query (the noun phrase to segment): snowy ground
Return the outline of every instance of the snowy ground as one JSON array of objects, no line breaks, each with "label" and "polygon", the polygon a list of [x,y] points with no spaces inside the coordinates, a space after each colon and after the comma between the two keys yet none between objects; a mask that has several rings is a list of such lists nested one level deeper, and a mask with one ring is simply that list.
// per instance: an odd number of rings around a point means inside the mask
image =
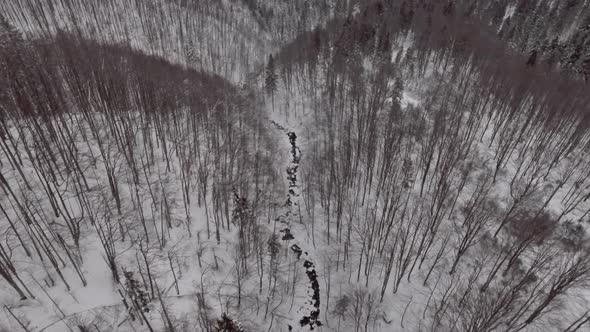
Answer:
[{"label": "snowy ground", "polygon": [[[355,261],[348,269],[339,271],[333,266],[334,258],[340,254],[336,249],[336,245],[327,245],[324,236],[326,231],[324,221],[323,210],[318,207],[310,207],[315,210],[315,230],[311,229],[311,222],[303,222],[299,227],[298,234],[307,234],[306,242],[312,245],[308,253],[315,258],[320,282],[323,323],[322,331],[348,330],[353,328],[352,321],[337,319],[333,312],[335,299],[344,294],[354,294],[354,288],[375,305],[376,318],[370,321],[369,331],[420,331],[437,330],[436,326],[429,325],[432,320],[436,298],[440,298],[459,279],[466,281],[470,273],[449,275],[449,271],[454,259],[456,243],[459,239],[455,223],[463,216],[457,211],[444,222],[440,232],[449,236],[451,245],[445,250],[439,263],[429,272],[429,258],[424,265],[428,268],[415,269],[410,277],[404,277],[396,291],[391,293],[391,283],[383,301],[372,302],[370,300],[380,297],[377,290],[383,282],[383,269],[384,261],[376,263],[377,272],[367,279],[363,276],[357,282]],[[303,96],[291,96],[286,99],[277,99],[272,118],[279,122],[286,123],[289,129],[298,133],[298,139],[302,153],[304,173],[314,171],[305,167],[305,154],[312,149],[308,145],[318,133],[316,125],[310,121],[313,107]],[[565,304],[568,309],[549,313],[542,319],[553,329],[562,329],[582,314],[590,302],[585,289],[578,289],[570,293],[571,299]],[[505,212],[512,203],[509,182],[517,170],[515,164],[518,160],[510,160],[507,168],[501,171],[496,182],[491,190],[491,196]],[[495,154],[495,147],[485,143],[490,133],[483,133],[483,142],[478,142],[473,157],[483,170],[491,168],[493,164],[486,164]],[[468,252],[461,265],[465,271],[476,262],[487,259],[488,243],[483,237]],[[562,200],[567,191],[568,186],[564,186],[549,202],[546,210],[557,217],[563,210]],[[415,108],[420,108],[420,91],[404,90],[401,104],[405,110],[410,104]],[[589,204],[582,204],[576,209],[565,214],[562,221],[579,219],[587,208]],[[548,197],[552,186],[547,186],[531,202],[538,198],[538,202]],[[459,197],[460,204],[467,202],[468,195],[475,186],[470,183],[465,190],[465,197]],[[327,288],[331,288],[331,298],[329,307],[325,307]],[[542,324],[526,327],[531,331],[543,330]],[[551,172],[549,183],[555,183],[560,176]],[[437,241],[431,251],[433,256],[439,249],[441,242]],[[421,191],[416,180],[412,189],[415,193]],[[495,231],[497,225],[489,225],[489,231],[482,234]],[[309,209],[303,217],[310,221]],[[353,255],[359,255],[359,248],[353,249]],[[564,168],[572,161],[563,161]],[[588,228],[586,224],[581,224],[584,229]],[[422,283],[428,277],[428,283]]]}]

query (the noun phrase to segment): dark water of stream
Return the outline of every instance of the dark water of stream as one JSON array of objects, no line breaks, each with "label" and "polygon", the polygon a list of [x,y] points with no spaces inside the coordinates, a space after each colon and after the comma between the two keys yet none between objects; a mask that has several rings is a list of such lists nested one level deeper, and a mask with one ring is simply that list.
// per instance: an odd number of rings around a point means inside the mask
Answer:
[{"label": "dark water of stream", "polygon": [[[287,241],[296,240],[296,236],[292,232],[289,226],[290,224],[289,219],[294,216],[293,207],[297,205],[296,198],[299,197],[299,187],[297,183],[297,173],[301,158],[301,151],[297,145],[297,137],[296,133],[288,130],[276,122],[272,121],[273,125],[286,133],[290,143],[291,162],[286,171],[289,185],[287,200],[285,204],[286,212],[278,218],[286,226],[280,231],[283,233],[282,240]],[[308,326],[310,330],[314,330],[317,326],[323,326],[319,319],[320,311],[320,291],[317,273],[316,274],[315,266],[307,252],[304,252],[299,245],[294,244],[289,247],[296,255],[299,260],[304,255],[303,267],[305,268],[306,274],[309,280],[309,286],[311,290],[311,298],[309,302],[313,308],[310,312],[303,315],[299,322],[302,328]],[[292,326],[288,325],[289,331],[293,330]]]}]

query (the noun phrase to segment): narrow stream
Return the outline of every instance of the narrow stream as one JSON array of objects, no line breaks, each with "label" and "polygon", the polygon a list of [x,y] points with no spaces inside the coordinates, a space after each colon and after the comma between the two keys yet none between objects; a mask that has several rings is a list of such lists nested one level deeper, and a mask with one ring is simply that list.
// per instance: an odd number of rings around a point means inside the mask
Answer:
[{"label": "narrow stream", "polygon": [[[297,206],[300,194],[297,182],[297,173],[301,157],[301,151],[296,143],[297,137],[296,133],[288,130],[276,122],[272,121],[273,125],[277,128],[285,132],[289,140],[291,148],[291,161],[286,171],[289,185],[286,204],[285,202],[285,213],[279,217],[279,221],[285,226],[280,232],[283,233],[282,240],[287,241],[294,240],[295,243],[289,247],[297,256],[297,260],[301,259],[302,254],[304,257],[304,261],[302,265],[305,269],[309,282],[308,286],[311,292],[306,293],[311,296],[307,303],[311,305],[311,309],[307,310],[299,321],[301,327],[309,326],[310,331],[323,324],[319,321],[320,309],[320,292],[318,278],[314,264],[309,256],[307,251],[303,251],[301,247],[297,244],[297,240],[290,227],[290,220],[296,215],[293,210],[293,206]],[[288,325],[289,331],[293,331],[293,327]]]}]

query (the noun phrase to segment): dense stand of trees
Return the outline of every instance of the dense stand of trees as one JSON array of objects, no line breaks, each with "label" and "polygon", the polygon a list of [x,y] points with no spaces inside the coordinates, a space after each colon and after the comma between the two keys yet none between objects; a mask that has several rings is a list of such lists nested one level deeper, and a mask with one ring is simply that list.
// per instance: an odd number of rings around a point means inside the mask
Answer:
[{"label": "dense stand of trees", "polygon": [[[68,290],[74,282],[69,271],[74,270],[82,286],[86,286],[85,240],[95,238],[115,284],[125,283],[124,273],[133,273],[151,301],[160,301],[164,325],[172,329],[166,299],[156,284],[172,278],[177,296],[181,293],[178,282],[188,261],[182,250],[196,246],[197,261],[202,274],[197,298],[199,328],[212,332],[218,315],[211,312],[208,269],[234,274],[237,291],[218,290],[227,300],[224,312],[246,307],[267,319],[289,298],[292,309],[299,277],[293,261],[284,265],[280,240],[269,223],[275,212],[277,189],[283,186],[272,163],[278,154],[267,130],[258,97],[251,91],[252,74],[263,62],[269,33],[286,40],[320,20],[312,8],[308,24],[299,24],[299,15],[292,16],[290,1],[269,20],[254,11],[246,11],[241,1],[222,2],[150,1],[83,2],[66,0],[57,2],[11,1],[0,4],[2,86],[3,190],[3,214],[10,223],[9,236],[15,236],[7,251],[22,250],[31,260],[43,262],[45,271],[41,277],[49,288],[55,286],[57,277]],[[7,254],[1,275],[22,299],[36,296],[21,279],[19,268],[12,265],[13,255]],[[128,289],[118,289],[131,318],[150,329],[149,314],[133,309],[138,306]],[[234,265],[215,252],[227,246],[223,235],[235,231],[239,242],[231,254]],[[190,238],[179,246],[176,230],[183,229]],[[215,75],[246,84],[237,88]],[[255,274],[258,281],[255,286],[242,280]],[[305,5],[295,4],[298,13]]]},{"label": "dense stand of trees", "polygon": [[[333,268],[345,271],[350,281],[378,290],[382,302],[387,292],[397,293],[403,282],[437,283],[423,311],[430,313],[431,330],[491,331],[498,328],[515,332],[537,322],[557,307],[571,289],[588,285],[587,248],[575,237],[562,238],[563,220],[587,221],[588,117],[590,98],[585,86],[554,71],[547,65],[526,66],[529,57],[504,45],[479,17],[459,14],[452,1],[387,3],[376,1],[300,35],[275,57],[282,87],[274,99],[284,98],[290,116],[311,112],[313,118],[308,124],[307,164],[303,162],[304,200],[310,207],[322,206],[323,240],[333,248]],[[404,84],[426,96],[419,106],[401,107]]]},{"label": "dense stand of trees", "polygon": [[324,23],[334,14],[335,9],[343,6],[346,1],[324,0],[318,1],[296,0],[241,0],[252,13],[261,26],[272,35],[272,42],[280,45],[291,40],[301,33],[309,30],[316,25]]},{"label": "dense stand of trees", "polygon": [[[131,317],[150,325],[143,308],[154,298],[160,302],[167,327],[171,321],[157,280],[173,280],[179,296],[178,280],[186,257],[179,257],[178,235],[170,235],[180,228],[187,237],[186,244],[197,247],[199,267],[204,254],[217,265],[217,256],[208,243],[221,245],[222,234],[238,230],[240,240],[237,270],[247,272],[251,264],[245,260],[265,242],[254,213],[268,208],[271,197],[282,185],[270,160],[275,149],[261,120],[259,99],[245,86],[237,88],[218,76],[171,64],[163,59],[146,55],[124,44],[107,46],[61,30],[51,39],[26,40],[13,25],[4,20],[0,32],[0,100],[2,171],[0,175],[3,239],[0,248],[0,276],[21,299],[39,297],[38,288],[30,288],[30,277],[13,261],[22,255],[43,267],[44,272],[34,274],[45,281],[44,287],[62,286],[69,290],[74,282],[87,286],[85,254],[86,240],[95,238],[115,284],[125,288],[123,299]],[[264,249],[260,253],[260,272],[277,277],[266,257],[273,257]],[[201,324],[212,331],[216,315],[208,314]]]},{"label": "dense stand of trees", "polygon": [[252,14],[238,1],[221,2],[217,1],[156,0],[142,1],[108,1],[98,0],[94,1],[63,0],[47,2],[34,0],[16,1],[11,0],[0,3],[0,11],[6,20],[12,22],[31,38],[54,36],[59,30],[80,34],[85,38],[106,44],[123,43],[150,55],[157,55],[175,63],[205,70],[235,81],[245,80],[250,70],[263,59],[259,53],[267,42],[263,28],[252,18]]},{"label": "dense stand of trees", "polygon": [[467,0],[462,12],[478,15],[496,29],[500,38],[525,54],[530,54],[530,65],[540,62],[561,68],[573,77],[588,81],[590,77],[590,41],[589,37],[590,21],[590,5],[587,1],[579,0],[556,1],[538,0],[521,0],[517,1],[494,1],[471,3]]},{"label": "dense stand of trees", "polygon": [[[68,289],[88,285],[84,247],[88,239],[96,240],[130,320],[150,329],[219,331],[244,330],[238,322],[250,313],[267,323],[269,331],[291,314],[305,280],[298,262],[304,250],[289,243],[295,238],[289,228],[279,229],[286,219],[298,221],[310,229],[310,245],[322,248],[314,259],[314,304],[322,307],[322,325],[338,330],[366,331],[410,324],[424,330],[521,331],[559,315],[559,328],[573,332],[588,326],[588,311],[565,316],[563,306],[576,290],[590,285],[590,258],[582,223],[589,219],[590,173],[587,88],[578,80],[588,77],[587,1],[482,1],[478,0],[332,1],[44,1],[25,0],[0,2],[0,215],[3,241],[0,245],[0,277],[20,299],[48,297],[66,321],[66,316],[45,289],[56,286]],[[261,108],[264,94],[272,111],[307,120],[304,132],[288,132],[291,143],[302,136],[304,156],[298,169],[287,168],[287,175],[273,163],[287,151],[278,151]],[[180,325],[167,293],[196,295],[195,318]],[[191,264],[200,267],[194,290],[182,289],[181,280]],[[43,271],[30,275],[19,256],[40,265]],[[387,317],[390,303],[402,308],[395,322]],[[275,199],[297,183],[285,205]],[[419,105],[408,101],[408,90],[420,95]],[[160,324],[150,320],[154,307],[162,315]],[[225,272],[225,280],[206,280]],[[238,88],[227,80],[246,82]],[[353,286],[336,288],[343,280]],[[408,286],[417,291],[406,298]],[[301,195],[298,207],[290,200]]]}]

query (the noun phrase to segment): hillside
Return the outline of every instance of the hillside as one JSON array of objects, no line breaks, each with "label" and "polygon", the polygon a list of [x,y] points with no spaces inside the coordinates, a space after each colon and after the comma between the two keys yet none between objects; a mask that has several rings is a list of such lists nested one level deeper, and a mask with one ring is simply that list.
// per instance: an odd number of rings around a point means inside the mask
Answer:
[{"label": "hillside", "polygon": [[236,81],[245,80],[240,75],[246,73],[260,61],[260,52],[269,41],[266,33],[253,18],[250,12],[240,1],[201,1],[197,2],[180,0],[118,1],[80,1],[70,0],[48,1],[24,0],[26,1],[3,1],[0,5],[0,10],[5,18],[13,24],[30,38],[49,38],[60,31],[76,34],[83,38],[92,40],[105,44],[115,44],[122,43],[147,54],[162,57],[173,63],[207,71]]},{"label": "hillside", "polygon": [[[569,62],[571,48],[583,55],[588,37],[584,24],[588,1],[304,1],[200,1],[172,0],[126,1],[26,0],[0,2],[0,305],[0,331],[210,331],[583,331],[590,327],[590,204],[589,95],[584,78],[584,56]],[[557,38],[562,53],[553,60],[539,43]]]}]

